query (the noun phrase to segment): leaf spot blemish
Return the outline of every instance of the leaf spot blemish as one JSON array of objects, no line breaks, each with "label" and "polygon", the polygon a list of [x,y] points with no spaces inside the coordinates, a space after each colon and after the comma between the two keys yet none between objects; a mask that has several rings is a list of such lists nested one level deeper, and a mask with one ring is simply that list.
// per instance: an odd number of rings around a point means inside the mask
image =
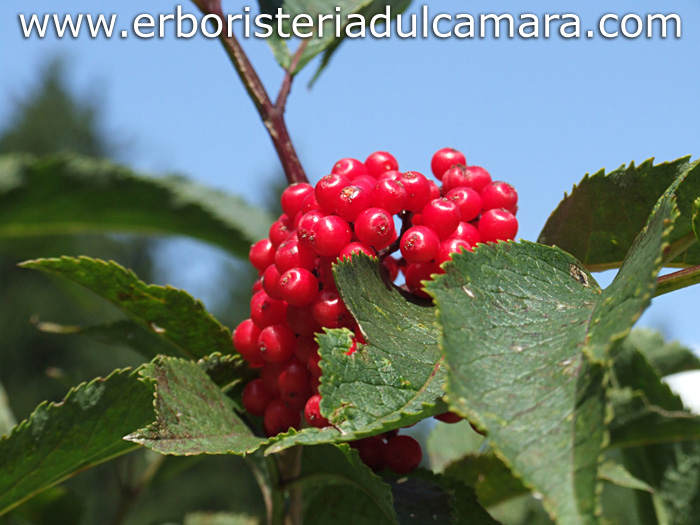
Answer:
[{"label": "leaf spot blemish", "polygon": [[584,271],[580,268],[574,264],[570,264],[570,275],[585,287],[589,287],[588,279]]},{"label": "leaf spot blemish", "polygon": [[518,353],[523,351],[524,349],[522,346],[518,345],[514,345],[510,348],[514,351]]},{"label": "leaf spot blemish", "polygon": [[474,299],[475,297],[474,293],[468,288],[466,286],[462,286],[462,289],[470,298]]},{"label": "leaf spot blemish", "polygon": [[165,333],[167,331],[165,329],[160,327],[154,323],[152,321],[150,324],[150,328],[156,333],[161,334]]}]

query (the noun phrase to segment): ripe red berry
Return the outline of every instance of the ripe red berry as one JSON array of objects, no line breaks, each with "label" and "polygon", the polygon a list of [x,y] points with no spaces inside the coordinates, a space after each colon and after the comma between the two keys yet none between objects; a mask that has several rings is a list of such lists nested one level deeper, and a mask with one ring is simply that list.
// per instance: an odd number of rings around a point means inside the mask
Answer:
[{"label": "ripe red berry", "polygon": [[311,427],[322,428],[329,425],[329,421],[321,415],[320,408],[321,396],[317,394],[310,397],[306,403],[304,410],[304,415],[307,422]]},{"label": "ripe red berry", "polygon": [[370,195],[374,187],[377,183],[377,179],[368,175],[364,175],[357,177],[352,181],[352,185],[360,187],[365,190]]},{"label": "ripe red berry", "polygon": [[484,187],[492,181],[491,177],[488,171],[481,167],[477,166],[470,166],[466,168],[466,180],[467,178],[466,186],[471,188],[480,193]]},{"label": "ripe red berry", "polygon": [[369,191],[360,186],[351,185],[343,188],[336,199],[335,208],[335,213],[350,223],[363,211],[369,207],[370,203],[370,198]]},{"label": "ripe red berry", "polygon": [[278,300],[282,300],[283,298],[280,292],[279,285],[280,274],[275,265],[271,264],[264,272],[262,278],[262,287],[269,297]]},{"label": "ripe red berry", "polygon": [[321,210],[311,210],[300,217],[297,227],[297,238],[300,244],[306,248],[313,249],[312,231],[313,225],[327,214]]},{"label": "ripe red berry", "polygon": [[479,221],[478,228],[482,242],[496,242],[499,240],[513,240],[518,230],[518,222],[514,215],[508,211],[503,209],[492,209],[483,213]]},{"label": "ripe red berry", "polygon": [[281,206],[284,214],[292,219],[301,209],[302,204],[307,196],[315,191],[309,183],[293,183],[284,190],[281,196]]},{"label": "ripe red berry", "polygon": [[314,318],[321,326],[329,328],[340,328],[347,325],[352,319],[351,315],[344,304],[337,291],[324,289],[318,293],[312,304],[312,313]]},{"label": "ripe red berry", "polygon": [[242,402],[244,407],[247,412],[254,416],[262,416],[273,397],[265,387],[263,383],[262,379],[254,379],[247,384],[244,389],[242,395]]},{"label": "ripe red berry", "polygon": [[388,276],[389,276],[389,280],[393,282],[398,276],[399,271],[399,267],[398,262],[394,258],[390,256],[383,257],[382,263],[387,272]]},{"label": "ripe red berry", "polygon": [[409,264],[406,266],[405,273],[406,285],[409,291],[415,295],[425,298],[429,298],[429,295],[425,291],[422,282],[431,280],[432,274],[440,273],[440,269],[436,263],[431,261],[432,262],[416,263]]},{"label": "ripe red berry", "polygon": [[355,233],[360,240],[376,249],[382,249],[390,245],[396,239],[396,233],[392,214],[385,210],[380,208],[369,208],[359,214],[355,222]]},{"label": "ripe red berry", "polygon": [[466,222],[460,222],[460,223],[455,231],[452,236],[462,239],[468,242],[471,246],[475,246],[479,242],[481,241],[481,238],[477,228],[471,224]]},{"label": "ripe red berry", "polygon": [[419,443],[413,437],[406,435],[398,435],[391,438],[387,441],[384,456],[385,462],[387,467],[397,473],[402,474],[406,474],[417,468],[422,459],[422,451]]},{"label": "ripe red berry", "polygon": [[317,349],[316,351],[312,353],[307,362],[307,368],[313,377],[319,378],[322,374],[322,370],[320,364],[321,358],[320,354]]},{"label": "ripe red berry", "polygon": [[274,261],[275,249],[270,240],[266,238],[257,242],[251,246],[249,254],[249,259],[252,265],[260,272],[264,271]]},{"label": "ripe red berry", "polygon": [[357,177],[368,173],[364,163],[354,158],[344,158],[335,163],[331,172],[333,174],[337,174],[345,176],[350,180],[353,180]]},{"label": "ripe red berry", "polygon": [[289,359],[293,355],[295,344],[295,334],[286,324],[277,324],[265,327],[260,333],[258,340],[258,347],[263,359],[268,362],[281,363]]},{"label": "ripe red berry", "polygon": [[431,162],[431,169],[434,175],[438,180],[442,180],[444,174],[448,169],[457,164],[466,165],[466,159],[464,155],[456,149],[450,148],[442,148],[433,155]]},{"label": "ripe red berry", "polygon": [[279,219],[272,224],[269,231],[269,237],[272,244],[276,249],[289,235],[292,229],[291,220],[286,215],[282,215]]},{"label": "ripe red berry", "polygon": [[273,398],[279,398],[278,377],[284,363],[277,363],[265,362],[264,366],[261,369],[260,378],[267,391],[268,391]]},{"label": "ripe red berry", "polygon": [[293,268],[280,275],[279,282],[279,291],[282,297],[289,305],[299,307],[310,304],[318,292],[319,284],[317,278],[309,271],[302,268]]},{"label": "ripe red berry", "polygon": [[483,209],[486,210],[497,208],[503,208],[515,215],[517,208],[518,196],[514,187],[506,182],[496,181],[485,186],[481,191],[481,197],[483,201]]},{"label": "ripe red berry", "polygon": [[398,170],[398,162],[389,152],[377,151],[368,156],[364,163],[367,169],[368,174],[376,178],[380,176],[383,173],[389,171]]},{"label": "ripe red berry", "polygon": [[434,416],[437,420],[448,424],[452,424],[460,422],[463,418],[457,414],[452,412],[448,411],[441,414]]},{"label": "ripe red berry", "polygon": [[342,189],[350,185],[350,179],[344,175],[337,173],[332,173],[319,180],[315,187],[315,196],[317,201],[321,207],[321,209],[327,213],[334,213],[336,200]]},{"label": "ripe red berry", "polygon": [[429,184],[430,190],[430,199],[428,200],[432,200],[438,198],[442,197],[441,191],[437,184],[431,180],[428,181]]},{"label": "ripe red berry", "polygon": [[263,290],[255,294],[251,300],[251,318],[255,325],[262,329],[270,325],[283,323],[286,317],[287,304],[282,301],[276,300],[268,296]]},{"label": "ripe red berry", "polygon": [[311,305],[300,307],[288,306],[286,310],[286,324],[297,334],[310,337],[317,333],[322,331],[322,327],[314,320],[311,309]]},{"label": "ripe red berry", "polygon": [[396,180],[387,178],[378,181],[372,190],[370,196],[370,202],[372,207],[382,208],[393,214],[397,214],[403,210],[405,206],[407,196],[405,188]]},{"label": "ripe red berry", "polygon": [[471,251],[472,249],[471,245],[465,240],[455,237],[451,237],[441,243],[437,254],[435,258],[435,262],[438,266],[447,261],[452,259],[452,255],[462,250],[467,250]]},{"label": "ripe red berry", "polygon": [[440,241],[438,236],[431,228],[424,226],[414,226],[406,231],[403,235],[400,242],[400,251],[408,263],[419,263],[431,261],[435,256],[439,248]]},{"label": "ripe red berry", "polygon": [[375,471],[378,471],[383,469],[385,465],[385,459],[386,443],[380,436],[373,436],[349,443],[353,448],[357,449],[361,460],[370,468]]},{"label": "ripe red berry", "polygon": [[420,211],[430,199],[431,192],[429,183],[425,176],[418,172],[410,171],[402,174],[398,180],[402,184],[406,191],[407,195],[405,209],[411,211]]},{"label": "ripe red berry", "polygon": [[244,359],[252,365],[259,366],[263,364],[263,360],[258,348],[258,340],[261,330],[253,323],[252,319],[246,319],[238,325],[234,331],[232,338],[234,347]]},{"label": "ripe red berry", "polygon": [[444,239],[453,233],[459,224],[461,215],[459,207],[452,201],[442,196],[441,198],[432,200],[425,205],[421,213],[423,226],[430,228],[437,234],[440,239]]},{"label": "ripe red berry", "polygon": [[280,433],[285,432],[291,428],[298,428],[301,421],[301,416],[299,411],[287,406],[281,399],[275,399],[269,403],[265,411],[263,420],[265,432],[267,436],[272,436]]},{"label": "ripe red berry", "polygon": [[460,211],[461,221],[468,222],[476,218],[481,213],[483,204],[481,194],[470,188],[462,187],[460,188],[455,188],[446,193],[446,198],[456,204]]},{"label": "ripe red berry", "polygon": [[345,246],[339,255],[338,259],[341,261],[346,260],[350,260],[354,254],[359,253],[364,253],[371,257],[376,257],[376,251],[370,246],[362,242],[352,242]]},{"label": "ripe red berry", "polygon": [[321,209],[320,205],[317,200],[313,191],[308,194],[302,203],[300,211],[297,213],[297,217],[305,214],[313,210],[319,210]]},{"label": "ripe red berry", "polygon": [[307,400],[312,394],[309,382],[311,377],[306,365],[293,358],[283,365],[278,376],[278,386],[281,400],[291,407],[299,410],[303,409]]},{"label": "ripe red berry", "polygon": [[299,361],[303,363],[307,363],[312,354],[318,351],[318,345],[312,337],[302,336],[297,338],[294,350],[294,355]]},{"label": "ripe red berry", "polygon": [[311,241],[315,252],[320,255],[325,256],[337,256],[345,245],[351,241],[352,233],[348,222],[344,219],[335,215],[329,215],[319,219],[313,226],[311,230]]},{"label": "ripe red berry", "polygon": [[377,176],[377,181],[379,182],[385,180],[393,180],[395,181],[399,179],[399,178],[402,174],[400,171],[396,170],[391,170],[383,173],[378,177]]},{"label": "ripe red berry", "polygon": [[281,274],[290,269],[295,268],[303,268],[309,270],[313,270],[316,262],[316,255],[314,251],[300,244],[296,238],[292,238],[285,241],[279,246],[275,255],[275,265]]}]

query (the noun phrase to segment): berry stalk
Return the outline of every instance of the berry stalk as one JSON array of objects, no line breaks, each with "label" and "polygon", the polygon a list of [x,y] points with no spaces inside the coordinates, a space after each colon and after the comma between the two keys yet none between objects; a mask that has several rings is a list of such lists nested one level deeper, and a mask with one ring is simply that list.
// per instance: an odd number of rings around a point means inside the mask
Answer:
[{"label": "berry stalk", "polygon": [[700,265],[681,270],[658,278],[655,296],[656,297],[678,290],[700,283]]},{"label": "berry stalk", "polygon": [[[269,134],[282,165],[289,184],[308,181],[290,137],[284,117],[287,98],[291,88],[294,73],[306,45],[306,41],[301,44],[286,72],[277,100],[273,103],[258,75],[240,44],[233,34],[229,35],[222,31],[220,39],[239,76],[254,104]],[[217,16],[221,20],[222,26],[226,27],[226,22],[221,6],[220,0],[192,0],[203,13]]]}]

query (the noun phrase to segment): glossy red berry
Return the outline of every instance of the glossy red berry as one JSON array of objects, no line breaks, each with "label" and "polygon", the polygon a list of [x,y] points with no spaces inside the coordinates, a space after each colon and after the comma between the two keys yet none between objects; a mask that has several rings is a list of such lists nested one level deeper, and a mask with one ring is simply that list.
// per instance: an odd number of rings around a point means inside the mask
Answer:
[{"label": "glossy red berry", "polygon": [[244,389],[242,395],[242,402],[244,407],[247,412],[254,416],[262,416],[265,412],[265,410],[274,397],[269,392],[264,385],[262,379],[254,379],[247,384]]},{"label": "glossy red berry", "polygon": [[407,195],[404,187],[397,180],[386,178],[386,179],[378,181],[372,190],[370,196],[370,202],[372,207],[382,208],[393,214],[397,214],[402,211],[405,207]]},{"label": "glossy red berry", "polygon": [[438,266],[447,261],[452,259],[452,255],[460,251],[465,250],[471,251],[472,249],[471,245],[465,240],[455,237],[451,237],[441,243],[437,254],[435,258],[435,262]]},{"label": "glossy red berry", "polygon": [[280,274],[275,265],[271,264],[264,272],[262,278],[262,287],[265,292],[270,297],[277,300],[284,300],[280,292],[279,285]]},{"label": "glossy red berry", "polygon": [[257,242],[251,246],[249,254],[249,259],[252,265],[260,272],[264,271],[268,266],[274,262],[275,249],[270,239],[265,238]]},{"label": "glossy red berry", "polygon": [[389,171],[398,170],[398,162],[389,152],[377,151],[368,156],[364,163],[367,169],[368,174],[376,178],[380,176],[383,173]]},{"label": "glossy red berry", "polygon": [[312,394],[309,382],[311,377],[306,365],[293,358],[283,365],[278,376],[278,386],[281,400],[291,407],[299,410],[303,409],[307,400]]},{"label": "glossy red berry", "polygon": [[422,451],[419,443],[413,437],[406,435],[398,435],[391,438],[387,441],[384,456],[386,466],[395,472],[401,474],[405,474],[410,472],[417,468],[422,459]]},{"label": "glossy red berry", "polygon": [[300,217],[297,227],[297,238],[299,243],[309,249],[313,249],[312,229],[316,222],[327,214],[321,210],[311,210]]},{"label": "glossy red berry", "polygon": [[454,424],[459,422],[464,419],[459,415],[449,411],[440,414],[433,417],[438,420],[445,423],[450,424]]},{"label": "glossy red berry", "polygon": [[275,363],[265,362],[264,366],[261,369],[260,378],[267,391],[268,391],[273,398],[279,398],[278,377],[284,363]]},{"label": "glossy red berry", "polygon": [[328,175],[319,180],[315,187],[315,197],[322,210],[328,213],[335,213],[335,203],[341,191],[350,184],[350,179],[344,175],[335,173]]},{"label": "glossy red berry", "polygon": [[319,352],[317,351],[313,352],[309,358],[307,362],[307,368],[313,377],[319,378],[322,374],[322,370],[320,366],[321,357]]},{"label": "glossy red berry", "polygon": [[283,299],[291,306],[300,307],[310,304],[318,292],[319,286],[318,279],[309,271],[302,268],[293,268],[280,275],[279,282],[279,291]]},{"label": "glossy red berry", "polygon": [[388,276],[389,276],[389,280],[393,282],[398,277],[399,269],[399,265],[396,259],[390,256],[383,257],[382,263],[387,272]]},{"label": "glossy red berry", "polygon": [[370,246],[362,242],[352,242],[345,246],[339,255],[338,259],[341,261],[346,260],[350,260],[354,254],[359,253],[364,253],[371,257],[376,257],[376,251]]},{"label": "glossy red berry", "polygon": [[442,148],[433,155],[431,162],[431,169],[433,174],[438,180],[442,180],[443,175],[448,169],[457,164],[466,165],[466,160],[465,155],[453,148]]},{"label": "glossy red berry", "polygon": [[422,282],[431,280],[433,274],[440,273],[440,269],[436,263],[431,261],[432,262],[416,263],[409,264],[406,266],[405,273],[406,285],[409,291],[415,295],[425,298],[429,298],[429,295],[425,291]]},{"label": "glossy red berry", "polygon": [[400,249],[401,253],[408,263],[421,263],[431,261],[435,256],[439,248],[440,241],[438,236],[431,228],[424,226],[414,226],[406,231],[403,235],[400,242]]},{"label": "glossy red berry", "polygon": [[357,449],[361,460],[370,468],[375,471],[378,471],[383,469],[385,465],[385,459],[386,443],[379,435],[366,438],[349,443],[353,448]]},{"label": "glossy red berry", "polygon": [[318,351],[318,346],[313,337],[306,336],[302,336],[297,338],[294,350],[294,356],[301,362],[306,364],[311,356]]},{"label": "glossy red berry", "polygon": [[251,300],[251,318],[255,325],[262,329],[270,325],[284,323],[286,316],[287,304],[282,301],[276,300],[268,296],[263,290],[255,294]]},{"label": "glossy red berry", "polygon": [[261,332],[260,328],[253,323],[252,319],[246,319],[238,325],[234,331],[232,338],[234,347],[246,361],[253,365],[260,366],[264,362],[258,348],[258,338]]},{"label": "glossy red berry", "polygon": [[350,223],[363,211],[369,207],[370,203],[370,195],[368,190],[360,186],[353,185],[343,188],[336,199],[335,208],[335,213]]},{"label": "glossy red berry", "polygon": [[468,180],[466,172],[466,166],[462,165],[455,165],[445,171],[442,177],[442,190],[445,195],[450,191],[456,188],[464,187],[468,187]]},{"label": "glossy red berry", "polygon": [[481,195],[475,190],[465,187],[455,188],[446,193],[446,198],[456,204],[460,210],[461,221],[468,222],[478,217],[482,210],[483,204]]},{"label": "glossy red berry", "polygon": [[351,185],[360,187],[366,191],[370,196],[373,189],[377,183],[377,179],[368,175],[364,175],[357,177],[353,180]]},{"label": "glossy red berry", "polygon": [[289,359],[293,355],[295,344],[295,334],[286,324],[277,324],[265,327],[261,332],[258,339],[258,347],[263,359],[268,362],[281,363]]},{"label": "glossy red berry", "polygon": [[348,221],[336,215],[329,215],[319,219],[312,227],[312,243],[314,251],[318,254],[324,256],[337,256],[345,245],[351,241],[352,233]]},{"label": "glossy red berry", "polygon": [[461,215],[458,205],[443,196],[442,198],[432,200],[426,204],[422,210],[422,225],[431,229],[437,234],[440,239],[445,239],[453,233],[459,224]]},{"label": "glossy red berry", "polygon": [[269,403],[265,411],[263,420],[265,432],[267,436],[272,436],[280,433],[285,432],[291,428],[298,428],[301,421],[300,411],[286,405],[281,399],[275,399]]},{"label": "glossy red berry", "polygon": [[282,215],[279,219],[272,224],[269,231],[269,237],[272,244],[276,248],[287,239],[292,230],[291,220],[286,215]]},{"label": "glossy red berry", "polygon": [[400,171],[396,170],[392,170],[382,173],[378,178],[377,176],[377,181],[379,182],[385,180],[392,180],[397,181],[400,177],[402,174]]},{"label": "glossy red berry", "polygon": [[316,253],[309,248],[303,245],[295,238],[290,238],[278,246],[275,258],[274,263],[280,273],[281,274],[290,269],[295,268],[303,268],[309,270],[314,270],[316,261]]},{"label": "glossy red berry", "polygon": [[481,193],[482,189],[492,181],[491,177],[488,171],[481,167],[477,166],[468,166],[466,169],[466,186],[471,188]]},{"label": "glossy red berry", "polygon": [[407,195],[405,209],[411,211],[420,211],[430,199],[431,194],[430,185],[425,176],[418,172],[412,171],[403,173],[398,180],[406,190]]},{"label": "glossy red berry", "polygon": [[379,250],[388,246],[396,239],[396,233],[392,214],[381,208],[369,208],[359,214],[355,222],[355,233],[361,242],[363,242]]},{"label": "glossy red berry", "polygon": [[518,230],[518,221],[512,213],[503,209],[492,209],[483,213],[479,221],[478,228],[482,242],[496,242],[499,240],[511,240],[515,238]]},{"label": "glossy red berry", "polygon": [[314,319],[323,327],[332,328],[340,328],[347,325],[353,318],[345,306],[337,291],[324,289],[318,293],[312,304],[312,311]]},{"label": "glossy red berry", "polygon": [[304,415],[307,422],[310,426],[318,428],[323,428],[329,425],[329,421],[321,415],[320,408],[321,396],[317,394],[310,397],[306,403],[304,410]]},{"label": "glossy red berry", "polygon": [[496,181],[485,186],[481,191],[481,197],[483,201],[483,209],[486,210],[497,208],[503,208],[515,215],[517,208],[518,196],[514,187],[506,182]]},{"label": "glossy red berry", "polygon": [[455,231],[452,236],[462,239],[468,242],[471,246],[475,246],[481,239],[479,232],[477,228],[471,224],[466,222],[460,222],[460,223]]},{"label": "glossy red berry", "polygon": [[314,191],[313,187],[307,183],[293,183],[284,190],[281,196],[281,206],[284,214],[292,219],[301,210],[302,204],[308,195]]},{"label": "glossy red berry", "polygon": [[311,309],[311,305],[300,307],[288,306],[286,309],[286,324],[297,334],[310,337],[317,333],[322,331],[322,327],[314,320]]},{"label": "glossy red berry", "polygon": [[350,180],[353,180],[357,177],[368,173],[364,163],[354,158],[344,158],[335,163],[331,172],[333,174],[338,174],[346,177]]},{"label": "glossy red berry", "polygon": [[297,213],[296,217],[299,217],[313,210],[319,210],[321,209],[320,205],[317,200],[313,191],[309,193],[302,203],[300,211]]}]

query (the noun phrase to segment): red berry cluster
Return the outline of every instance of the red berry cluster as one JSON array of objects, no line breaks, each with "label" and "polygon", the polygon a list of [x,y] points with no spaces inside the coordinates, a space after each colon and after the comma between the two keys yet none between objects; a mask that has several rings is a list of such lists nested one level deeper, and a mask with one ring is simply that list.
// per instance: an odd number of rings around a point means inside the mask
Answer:
[{"label": "red berry cluster", "polygon": [[[421,282],[442,271],[439,266],[459,250],[471,250],[476,243],[513,239],[517,232],[517,192],[506,182],[493,182],[488,172],[479,166],[467,166],[463,153],[445,147],[434,154],[430,167],[441,186],[416,171],[400,172],[395,158],[387,152],[374,152],[364,162],[349,158],[338,161],[330,173],[314,185],[299,183],[289,186],[281,196],[282,214],[270,229],[269,237],[254,244],[250,251],[250,260],[261,276],[254,286],[250,317],[235,328],[233,339],[234,347],[252,367],[260,369],[260,376],[244,387],[243,405],[250,414],[263,417],[265,434],[274,435],[300,426],[302,412],[308,425],[321,428],[330,424],[320,413],[319,379],[322,373],[315,335],[324,328],[348,328],[356,334],[349,355],[364,341],[355,321],[340,297],[333,278],[332,264],[360,252],[380,258],[392,282],[403,272],[406,289],[426,298]],[[411,471],[420,461],[420,447],[411,437],[401,435],[388,438],[369,438],[356,442],[361,456],[373,469],[387,467],[399,472]],[[454,421],[459,418],[446,416],[440,419]]]}]

